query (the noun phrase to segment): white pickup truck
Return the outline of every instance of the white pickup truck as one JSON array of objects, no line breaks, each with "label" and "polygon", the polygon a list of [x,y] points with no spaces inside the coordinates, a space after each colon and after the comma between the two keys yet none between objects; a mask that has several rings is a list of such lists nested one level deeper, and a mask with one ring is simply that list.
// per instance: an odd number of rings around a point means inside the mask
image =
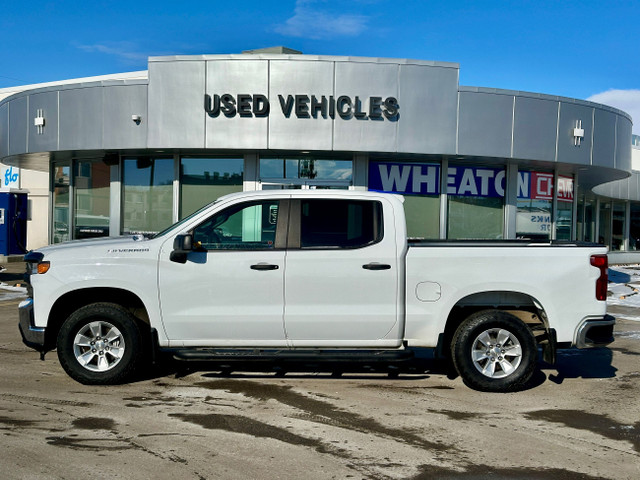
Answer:
[{"label": "white pickup truck", "polygon": [[556,348],[601,346],[612,342],[614,318],[606,314],[607,276],[607,252],[605,246],[515,241],[411,241],[407,239],[402,197],[374,192],[305,190],[241,192],[223,197],[153,237],[133,236],[76,241],[43,248],[25,255],[30,296],[20,304],[20,329],[25,343],[43,353],[56,348],[61,364],[70,376],[84,384],[109,384],[125,381],[158,350],[169,351],[179,360],[262,360],[266,359],[348,362],[398,361],[410,358],[417,348],[433,348],[450,359],[467,386],[486,391],[509,391],[523,388],[535,370],[539,346],[546,361],[554,362]]}]

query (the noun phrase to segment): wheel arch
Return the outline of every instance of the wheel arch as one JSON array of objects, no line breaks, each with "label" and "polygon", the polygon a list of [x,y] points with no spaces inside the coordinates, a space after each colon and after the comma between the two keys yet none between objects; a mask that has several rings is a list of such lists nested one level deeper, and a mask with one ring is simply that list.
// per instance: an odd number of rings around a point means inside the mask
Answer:
[{"label": "wheel arch", "polygon": [[463,321],[477,312],[485,310],[496,310],[505,311],[515,316],[532,330],[538,343],[545,342],[550,336],[550,330],[548,318],[545,309],[535,297],[525,293],[513,291],[490,291],[474,293],[459,299],[451,309],[446,321],[444,331],[440,336],[438,344],[438,354],[444,357],[449,357],[449,350],[454,334]]},{"label": "wheel arch", "polygon": [[122,306],[132,313],[138,322],[141,332],[150,332],[150,321],[148,311],[143,301],[133,292],[123,289],[108,287],[93,287],[89,288],[76,290],[66,293],[56,300],[49,313],[45,338],[45,350],[54,350],[59,330],[62,325],[71,314],[82,307],[95,303],[113,303]]}]

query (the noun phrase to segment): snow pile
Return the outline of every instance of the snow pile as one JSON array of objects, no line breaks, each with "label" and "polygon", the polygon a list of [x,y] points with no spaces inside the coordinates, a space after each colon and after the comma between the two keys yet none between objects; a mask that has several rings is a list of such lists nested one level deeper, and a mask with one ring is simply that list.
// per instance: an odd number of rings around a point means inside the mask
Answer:
[{"label": "snow pile", "polygon": [[25,298],[27,295],[27,288],[20,286],[15,286],[0,282],[0,301],[11,300]]},{"label": "snow pile", "polygon": [[[610,311],[616,318],[636,321],[640,322],[640,265],[617,265],[609,268],[608,274],[609,280],[607,306],[612,307]],[[634,332],[636,335],[640,332]]]},{"label": "snow pile", "polygon": [[609,275],[609,296],[607,301],[609,305],[615,305],[631,307],[640,307],[640,265],[627,265],[623,266],[613,266],[609,268],[608,277]]}]

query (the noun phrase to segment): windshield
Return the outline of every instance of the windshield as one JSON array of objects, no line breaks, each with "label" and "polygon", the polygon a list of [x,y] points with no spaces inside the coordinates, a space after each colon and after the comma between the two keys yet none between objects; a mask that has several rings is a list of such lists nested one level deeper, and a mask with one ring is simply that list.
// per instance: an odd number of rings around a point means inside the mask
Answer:
[{"label": "windshield", "polygon": [[162,231],[158,233],[147,236],[150,238],[156,238],[162,236],[175,229],[177,229],[189,221],[193,218],[219,201],[219,199],[204,206],[193,213],[174,224],[168,227]]}]

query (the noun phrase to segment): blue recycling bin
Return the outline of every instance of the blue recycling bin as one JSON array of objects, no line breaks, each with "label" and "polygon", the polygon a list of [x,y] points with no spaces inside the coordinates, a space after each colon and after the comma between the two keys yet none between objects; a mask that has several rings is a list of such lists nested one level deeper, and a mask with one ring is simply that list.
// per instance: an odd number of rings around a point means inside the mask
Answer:
[{"label": "blue recycling bin", "polygon": [[15,255],[24,254],[26,250],[27,237],[26,232],[28,202],[26,193],[8,191],[10,192],[0,192],[0,255]]}]

